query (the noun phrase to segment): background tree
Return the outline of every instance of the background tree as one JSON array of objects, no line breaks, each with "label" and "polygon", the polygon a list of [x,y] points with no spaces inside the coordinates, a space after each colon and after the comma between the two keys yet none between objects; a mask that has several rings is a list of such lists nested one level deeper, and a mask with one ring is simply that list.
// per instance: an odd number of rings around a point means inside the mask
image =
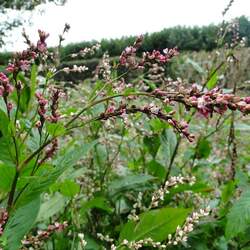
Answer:
[{"label": "background tree", "polygon": [[14,10],[18,12],[19,11],[31,11],[35,9],[38,5],[45,4],[51,2],[56,3],[54,4],[60,5],[65,4],[66,0],[0,0],[0,46],[1,48],[4,44],[4,37],[6,37],[7,33],[14,28],[20,26],[23,22],[24,21],[19,18],[21,17],[10,17],[10,13]]}]

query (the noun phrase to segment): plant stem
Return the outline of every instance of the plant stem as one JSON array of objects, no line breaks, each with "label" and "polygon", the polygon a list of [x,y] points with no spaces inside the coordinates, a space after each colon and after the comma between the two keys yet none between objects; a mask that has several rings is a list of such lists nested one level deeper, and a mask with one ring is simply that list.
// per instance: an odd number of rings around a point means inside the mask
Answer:
[{"label": "plant stem", "polygon": [[118,94],[110,96],[94,101],[87,105],[72,118],[65,126],[66,128],[83,114],[85,111],[98,104],[104,102],[118,97],[135,96],[143,96],[156,97],[152,95],[152,94],[144,92],[135,92],[137,93],[122,94]]},{"label": "plant stem", "polygon": [[181,141],[181,137],[179,137],[177,141],[176,146],[175,145],[174,151],[171,157],[169,167],[168,165],[168,169],[164,180],[164,183],[167,181],[169,176],[171,172],[175,157],[176,157]]},{"label": "plant stem", "polygon": [[14,196],[15,192],[18,179],[19,175],[19,171],[16,171],[16,173],[14,177],[14,179],[12,183],[11,190],[9,194],[9,196],[7,204],[7,210],[9,211],[11,210],[14,198]]}]

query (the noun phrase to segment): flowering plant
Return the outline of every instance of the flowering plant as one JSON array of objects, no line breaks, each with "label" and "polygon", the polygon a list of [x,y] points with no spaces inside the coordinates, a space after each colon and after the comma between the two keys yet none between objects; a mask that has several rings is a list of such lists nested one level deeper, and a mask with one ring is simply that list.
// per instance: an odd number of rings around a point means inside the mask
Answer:
[{"label": "flowering plant", "polygon": [[[89,69],[84,66],[69,68],[59,68],[58,52],[48,52],[46,40],[49,35],[45,32],[39,31],[39,41],[34,45],[24,32],[28,49],[20,53],[16,53],[12,61],[0,75],[0,206],[0,235],[3,249],[29,249],[29,247],[40,249],[46,245],[47,249],[61,249],[67,245],[67,249],[99,249],[104,246],[108,249],[138,249],[142,247],[164,249],[181,244],[187,247],[189,235],[201,218],[209,216],[216,217],[216,209],[211,212],[209,206],[211,202],[205,196],[214,189],[196,178],[200,175],[193,170],[195,160],[208,157],[207,153],[210,149],[207,138],[221,128],[225,122],[220,120],[228,113],[236,112],[244,116],[250,113],[250,97],[240,97],[235,92],[227,93],[217,87],[208,89],[206,84],[211,83],[212,76],[202,85],[195,84],[187,86],[164,79],[161,85],[152,87],[146,79],[135,78],[127,82],[126,75],[134,71],[140,72],[144,75],[154,72],[154,67],[163,67],[178,54],[177,48],[138,53],[144,38],[139,36],[133,45],[124,49],[117,65],[112,66],[109,56],[105,53],[95,72],[95,85],[90,82],[84,86],[77,86],[77,91],[67,88],[56,82],[55,77],[60,71],[71,73],[83,72]],[[182,140],[184,138],[184,145],[196,144],[188,160],[192,162],[191,166],[174,169],[177,176],[172,176],[174,160]],[[208,122],[218,117],[215,130],[210,131],[207,137],[196,137],[190,125],[194,116]],[[229,180],[234,182],[236,171],[236,148],[233,146]],[[94,54],[99,45],[81,50],[79,55]],[[122,69],[125,73],[117,76],[117,69]],[[235,145],[234,137],[231,133],[231,143]],[[232,121],[230,132],[234,132]],[[180,198],[182,191],[186,196]],[[60,36],[60,45],[64,37]]]}]

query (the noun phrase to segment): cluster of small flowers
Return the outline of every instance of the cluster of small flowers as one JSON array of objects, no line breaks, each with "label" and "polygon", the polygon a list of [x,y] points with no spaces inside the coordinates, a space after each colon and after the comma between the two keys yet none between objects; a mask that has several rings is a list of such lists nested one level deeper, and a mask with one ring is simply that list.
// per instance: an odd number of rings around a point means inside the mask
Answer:
[{"label": "cluster of small flowers", "polygon": [[[150,115],[151,114],[159,118],[160,119],[167,121],[180,135],[185,137],[191,142],[193,142],[194,138],[195,138],[193,134],[190,134],[189,130],[188,132],[188,123],[183,120],[184,121],[179,122],[175,119],[172,117],[175,112],[174,111],[169,113],[166,115],[163,113],[159,107],[152,103],[150,103],[150,104],[143,107],[143,110],[140,111],[143,112],[147,114],[149,114],[148,111],[150,111]],[[164,99],[164,103],[168,104],[170,99],[166,98]]]},{"label": "cluster of small flowers", "polygon": [[82,58],[86,56],[87,54],[92,55],[101,48],[101,45],[98,43],[94,45],[93,46],[88,48],[88,47],[85,48],[80,50],[78,53],[74,53],[70,55],[72,56],[70,57],[75,58],[79,56],[82,57]]},{"label": "cluster of small flowers", "polygon": [[6,97],[14,91],[14,89],[13,85],[11,85],[8,78],[4,73],[0,72],[0,96],[2,96]]},{"label": "cluster of small flowers", "polygon": [[159,51],[158,50],[154,50],[151,52],[144,52],[143,55],[143,62],[150,61],[161,63],[166,63],[170,61],[173,57],[179,54],[177,47],[170,49],[167,48],[163,50],[163,54]]},{"label": "cluster of small flowers", "polygon": [[113,87],[115,93],[120,93],[126,89],[132,87],[132,84],[130,83],[127,84],[124,79],[125,78],[121,78],[121,80],[116,82],[114,85],[114,89]]},{"label": "cluster of small flowers", "polygon": [[188,217],[187,218],[183,226],[182,227],[178,226],[174,235],[173,237],[170,233],[170,235],[168,235],[168,240],[167,245],[178,245],[176,244],[187,242],[188,237],[187,235],[194,230],[194,225],[199,223],[199,220],[203,217],[205,217],[209,215],[210,211],[210,207],[208,207],[204,209],[200,209],[198,212],[194,212]]},{"label": "cluster of small flowers", "polygon": [[198,89],[196,85],[194,85],[191,90],[190,93],[190,97],[186,98],[186,104],[193,107],[197,108],[200,114],[207,118],[210,114],[212,116],[213,112],[220,113],[218,114],[222,114],[229,109],[234,110],[238,110],[245,114],[246,114],[250,113],[250,97],[247,97],[241,98],[232,94],[224,94],[222,90],[218,88],[215,88],[211,90],[204,93],[201,93]]},{"label": "cluster of small flowers", "polygon": [[58,139],[54,139],[51,144],[53,144],[46,150],[44,158],[40,161],[39,160],[39,164],[41,164],[45,162],[47,160],[52,158],[55,154],[58,149]]},{"label": "cluster of small flowers", "polygon": [[183,120],[180,122],[179,122],[173,118],[168,120],[168,123],[174,127],[180,135],[185,137],[191,142],[193,142],[195,138],[195,136],[194,135],[189,133],[188,128],[189,126],[187,122]]},{"label": "cluster of small flowers", "polygon": [[89,169],[87,170],[86,170],[83,176],[77,178],[77,182],[80,186],[81,184],[81,190],[83,190],[84,194],[85,195],[87,199],[91,199],[95,193],[101,190],[100,186],[96,183],[95,178],[97,175],[97,171],[94,169]]},{"label": "cluster of small flowers", "polygon": [[41,130],[46,120],[52,123],[57,123],[60,118],[60,113],[59,115],[58,110],[59,98],[65,95],[64,94],[61,90],[60,90],[56,88],[52,88],[51,91],[52,91],[51,98],[51,106],[50,104],[51,111],[51,115],[47,116],[46,114],[47,112],[47,108],[48,100],[46,99],[45,98],[41,92],[36,92],[35,95],[37,99],[38,103],[38,112],[40,119],[40,120],[36,122],[36,126],[39,130],[41,133]]},{"label": "cluster of small flowers", "polygon": [[2,236],[3,232],[4,226],[6,223],[8,219],[8,213],[5,209],[1,209],[0,212],[0,236]]},{"label": "cluster of small flowers", "polygon": [[187,205],[192,204],[192,207],[197,208],[203,207],[207,205],[209,203],[209,199],[208,198],[204,198],[201,194],[192,192],[193,191],[183,191],[185,192],[177,193],[172,197],[172,200],[173,204],[178,204],[179,202],[187,204]]},{"label": "cluster of small flowers", "polygon": [[172,117],[173,113],[173,112],[166,115],[160,110],[161,109],[152,103],[150,104],[140,108],[133,105],[131,108],[126,107],[125,103],[116,109],[114,104],[113,106],[113,104],[108,107],[105,113],[102,113],[98,119],[99,120],[106,120],[112,118],[112,117],[121,116],[125,114],[135,113],[140,112],[145,114],[149,116],[154,116],[169,123],[177,132],[184,136],[192,143],[194,139],[194,135],[189,133],[187,124],[183,121],[180,123]]},{"label": "cluster of small flowers", "polygon": [[51,102],[51,115],[46,119],[52,123],[57,123],[60,117],[60,113],[59,115],[58,110],[59,98],[64,95],[63,94],[59,89],[54,88],[52,89]]},{"label": "cluster of small flowers", "polygon": [[145,208],[142,203],[143,193],[141,192],[139,192],[136,202],[133,205],[133,209],[131,210],[129,216],[128,214],[128,219],[130,220],[137,221],[139,220],[139,216],[137,214],[137,210],[142,211],[142,210],[146,210],[146,206]]},{"label": "cluster of small flowers", "polygon": [[108,235],[104,235],[101,233],[97,233],[97,237],[102,241],[104,241],[110,243],[114,242],[114,239],[110,238],[110,236]]},{"label": "cluster of small flowers", "polygon": [[151,67],[149,68],[147,76],[148,76],[148,78],[156,83],[161,83],[166,82],[167,79],[165,79],[165,71],[164,67],[161,66],[157,63],[152,63]]},{"label": "cluster of small flowers", "polygon": [[37,48],[39,52],[43,53],[47,51],[47,47],[46,40],[48,38],[49,34],[43,31],[39,30],[38,29],[39,39],[37,43]]},{"label": "cluster of small flowers", "polygon": [[137,62],[136,57],[136,53],[141,46],[142,45],[143,37],[142,35],[138,37],[137,38],[133,45],[125,48],[125,49],[122,53],[119,60],[120,64],[120,65],[124,66],[128,68],[136,69],[138,68],[142,68],[143,66],[142,62]]},{"label": "cluster of small flowers", "polygon": [[44,241],[48,239],[52,234],[57,232],[61,232],[64,230],[65,230],[68,225],[68,224],[66,221],[62,223],[55,222],[54,224],[48,226],[47,229],[48,230],[40,230],[38,231],[36,236],[25,236],[23,240],[22,239],[22,244],[25,250],[28,247],[33,247],[36,249],[41,249],[41,245],[42,246]]},{"label": "cluster of small flowers", "polygon": [[151,52],[143,52],[142,58],[139,60],[136,59],[136,53],[141,46],[143,41],[143,37],[142,35],[138,37],[137,38],[133,45],[125,48],[120,57],[120,65],[133,69],[143,69],[145,65],[145,64],[158,63],[166,63],[170,61],[172,57],[173,57],[179,54],[179,53],[176,47],[172,49],[167,48],[163,50],[163,54],[159,51],[158,50],[154,50]]},{"label": "cluster of small flowers", "polygon": [[27,44],[30,45],[28,49],[21,52],[19,52],[14,55],[14,59],[12,63],[11,63],[7,66],[6,70],[11,73],[16,74],[20,71],[25,71],[29,70],[30,64],[40,55],[46,55],[47,51],[47,47],[46,40],[48,38],[49,34],[45,33],[44,31],[38,30],[39,38],[36,45],[32,44],[25,33],[23,33],[23,35],[26,39]]},{"label": "cluster of small flowers", "polygon": [[[187,241],[188,237],[187,235],[194,230],[194,225],[199,223],[200,219],[209,215],[210,211],[210,207],[208,207],[204,209],[201,209],[197,212],[193,212],[186,220],[183,226],[182,227],[178,226],[174,235],[169,234],[165,244],[160,242],[156,242],[151,239],[153,238],[148,238],[137,241],[129,241],[125,239],[123,241],[121,245],[135,250],[142,248],[144,246],[150,246],[154,248],[161,249],[167,249],[168,246],[173,245],[178,245],[179,243],[183,243]],[[116,250],[118,248],[113,244],[111,247],[112,250]]]},{"label": "cluster of small flowers", "polygon": [[87,242],[84,238],[84,234],[82,233],[78,233],[78,236],[80,240],[80,243],[83,248],[84,250],[84,248],[87,244]]},{"label": "cluster of small flowers", "polygon": [[158,207],[159,203],[159,202],[164,200],[164,195],[169,193],[169,189],[175,187],[175,188],[179,186],[177,185],[183,184],[187,184],[192,185],[195,183],[196,179],[194,176],[189,177],[185,177],[178,175],[180,176],[173,176],[169,178],[170,179],[166,181],[164,185],[154,192],[151,199],[151,203],[150,207]]},{"label": "cluster of small flowers", "polygon": [[76,66],[78,65],[73,65],[73,68],[66,67],[62,69],[62,71],[68,74],[71,72],[77,73],[76,72],[80,73],[84,72],[88,70],[88,69],[89,68],[84,65]]},{"label": "cluster of small flowers", "polygon": [[103,76],[101,77],[106,81],[110,81],[111,79],[111,68],[109,55],[106,51],[106,53],[104,53],[102,59],[97,67],[96,67],[94,79],[95,80],[99,79],[99,76]]},{"label": "cluster of small flowers", "polygon": [[47,109],[46,107],[48,103],[48,100],[46,99],[45,98],[41,92],[36,92],[35,95],[37,99],[38,103],[38,112],[40,119],[40,120],[36,122],[36,127],[39,129],[40,133],[43,126],[46,119],[46,115]]},{"label": "cluster of small flowers", "polygon": [[[151,238],[147,238],[145,239],[140,240],[136,241],[133,241],[123,240],[122,245],[128,247],[130,249],[136,250],[142,248],[144,246],[150,246],[157,249],[166,249],[167,247],[167,245],[160,242],[156,242]],[[112,250],[114,249],[115,250],[117,248],[113,248]]]},{"label": "cluster of small flowers", "polygon": [[11,110],[13,106],[12,103],[7,100],[8,95],[12,93],[14,90],[13,84],[12,86],[11,83],[10,83],[8,78],[4,73],[0,72],[0,98],[1,96],[3,97],[6,104],[7,110],[9,111]]}]

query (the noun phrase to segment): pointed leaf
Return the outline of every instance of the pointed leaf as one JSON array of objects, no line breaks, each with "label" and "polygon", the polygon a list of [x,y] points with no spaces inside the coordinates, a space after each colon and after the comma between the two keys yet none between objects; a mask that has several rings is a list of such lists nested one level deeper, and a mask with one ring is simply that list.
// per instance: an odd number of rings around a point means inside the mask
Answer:
[{"label": "pointed leaf", "polygon": [[165,207],[165,208],[153,210],[143,213],[139,217],[139,222],[131,221],[124,225],[121,231],[119,239],[120,242],[126,239],[129,241],[136,241],[147,238],[151,238],[155,241],[162,241],[168,238],[168,234],[174,233],[178,225],[180,226],[185,222],[186,218],[191,211],[191,209],[179,208],[173,208]]}]

